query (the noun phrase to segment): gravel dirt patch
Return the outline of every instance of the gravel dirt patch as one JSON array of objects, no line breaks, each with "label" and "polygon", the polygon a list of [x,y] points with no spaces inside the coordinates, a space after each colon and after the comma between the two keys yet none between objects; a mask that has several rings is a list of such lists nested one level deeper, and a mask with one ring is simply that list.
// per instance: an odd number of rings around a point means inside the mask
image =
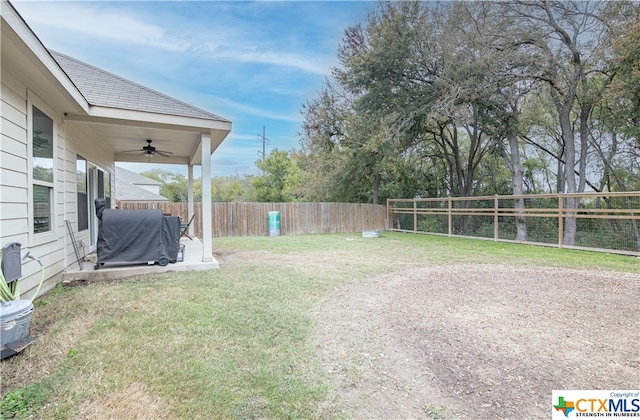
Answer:
[{"label": "gravel dirt patch", "polygon": [[555,389],[640,389],[640,277],[636,274],[552,268],[521,267],[492,264],[417,268],[378,277],[371,282],[355,283],[341,287],[321,305],[317,315],[317,346],[321,361],[336,391],[326,403],[343,407],[342,415],[351,418],[462,418],[487,419],[510,418],[526,419],[551,417],[551,392]]}]

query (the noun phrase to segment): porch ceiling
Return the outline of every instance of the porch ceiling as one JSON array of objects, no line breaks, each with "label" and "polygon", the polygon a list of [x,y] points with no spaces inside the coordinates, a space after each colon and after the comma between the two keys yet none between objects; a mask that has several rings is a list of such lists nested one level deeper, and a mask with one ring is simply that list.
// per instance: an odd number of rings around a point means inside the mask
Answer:
[{"label": "porch ceiling", "polygon": [[[146,115],[100,117],[83,114],[67,114],[64,119],[75,124],[81,124],[89,130],[114,152],[114,160],[122,162],[134,162],[197,165],[202,164],[201,142],[201,133],[211,134],[211,147],[209,155],[213,153],[230,132],[231,122],[216,122],[206,121],[206,125],[199,121],[194,121],[190,118],[145,113],[129,112],[129,113]],[[140,150],[147,145],[146,139],[152,140],[152,146],[159,150],[173,153],[168,157],[164,157],[157,154],[152,157],[145,156],[137,152],[128,152],[134,150]],[[119,110],[106,110],[114,114]]]}]

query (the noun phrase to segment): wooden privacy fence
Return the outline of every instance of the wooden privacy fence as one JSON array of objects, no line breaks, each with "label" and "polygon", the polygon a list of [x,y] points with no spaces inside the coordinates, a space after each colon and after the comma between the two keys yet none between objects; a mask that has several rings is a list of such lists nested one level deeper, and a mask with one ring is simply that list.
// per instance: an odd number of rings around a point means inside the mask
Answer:
[{"label": "wooden privacy fence", "polygon": [[[616,193],[545,194],[539,195],[430,198],[420,199],[387,199],[388,230],[491,239],[497,241],[524,242],[533,244],[611,252],[640,256],[640,192]],[[568,222],[575,223],[575,241],[568,245],[565,240]],[[517,238],[520,229],[521,239]]]},{"label": "wooden privacy fence", "polygon": [[[269,211],[278,211],[280,216],[280,235],[289,235],[323,233],[360,232],[366,230],[384,230],[385,226],[386,207],[382,205],[351,203],[303,203],[299,202],[287,203],[227,202],[213,202],[212,207],[212,237],[251,236],[269,236],[268,215]],[[180,216],[183,221],[188,221],[188,208],[186,203],[156,202],[118,202],[118,209],[159,209],[164,213]],[[196,236],[203,237],[201,205],[196,202],[194,224]]]}]

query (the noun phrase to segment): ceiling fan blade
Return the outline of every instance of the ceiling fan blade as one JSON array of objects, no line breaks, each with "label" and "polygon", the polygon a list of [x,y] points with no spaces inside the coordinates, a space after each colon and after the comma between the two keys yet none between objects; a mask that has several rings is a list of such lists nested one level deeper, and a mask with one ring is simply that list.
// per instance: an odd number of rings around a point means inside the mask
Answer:
[{"label": "ceiling fan blade", "polygon": [[167,151],[158,150],[153,146],[151,144],[152,140],[147,140],[147,145],[140,148],[136,150],[131,150],[120,152],[123,153],[137,153],[137,156],[142,156],[151,157],[157,154],[157,155],[165,157],[169,157],[174,153]]}]

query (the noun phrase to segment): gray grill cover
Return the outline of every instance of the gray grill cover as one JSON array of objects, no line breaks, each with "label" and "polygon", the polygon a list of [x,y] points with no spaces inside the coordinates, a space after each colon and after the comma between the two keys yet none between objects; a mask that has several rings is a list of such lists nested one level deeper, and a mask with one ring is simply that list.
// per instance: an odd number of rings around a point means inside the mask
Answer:
[{"label": "gray grill cover", "polygon": [[176,262],[180,243],[180,218],[176,216],[163,216],[163,228],[162,237],[163,255],[166,255],[170,262],[172,263]]},{"label": "gray grill cover", "polygon": [[96,213],[99,218],[99,228],[97,246],[97,257],[96,268],[106,263],[125,263],[129,264],[158,263],[163,266],[176,261],[179,244],[179,218],[165,217],[160,210],[124,210],[106,209],[104,200],[96,199]]}]

